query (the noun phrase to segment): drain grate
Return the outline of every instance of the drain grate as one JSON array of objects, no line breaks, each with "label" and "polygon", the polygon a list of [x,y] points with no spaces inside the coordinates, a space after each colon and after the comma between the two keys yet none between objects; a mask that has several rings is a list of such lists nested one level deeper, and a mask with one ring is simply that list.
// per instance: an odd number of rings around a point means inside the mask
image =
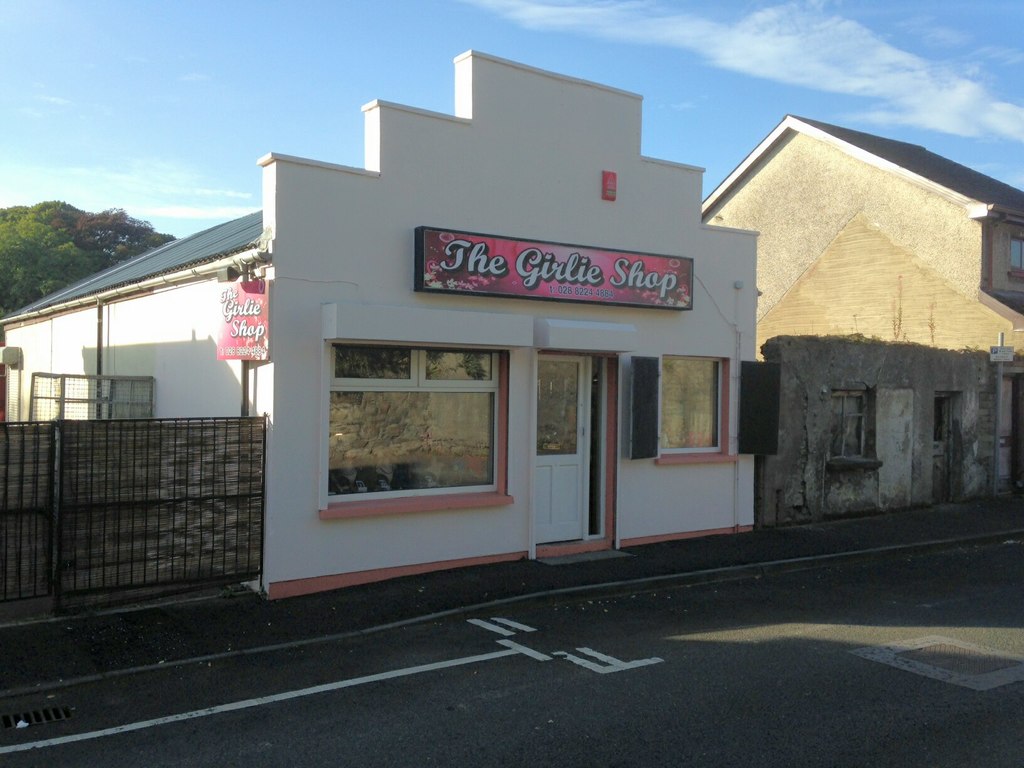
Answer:
[{"label": "drain grate", "polygon": [[21,728],[69,719],[72,715],[71,708],[63,706],[31,710],[10,714],[5,714],[0,717],[3,729]]},{"label": "drain grate", "polygon": [[870,646],[850,651],[860,657],[924,676],[976,690],[987,690],[1011,683],[1024,681],[1024,658],[945,637],[929,636],[880,646]]}]

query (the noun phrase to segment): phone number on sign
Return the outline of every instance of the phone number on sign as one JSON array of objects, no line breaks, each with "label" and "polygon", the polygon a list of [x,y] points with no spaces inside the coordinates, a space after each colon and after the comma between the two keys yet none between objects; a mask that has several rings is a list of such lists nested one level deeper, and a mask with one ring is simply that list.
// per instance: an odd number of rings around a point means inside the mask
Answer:
[{"label": "phone number on sign", "polygon": [[244,346],[242,347],[229,347],[221,348],[220,353],[223,356],[243,356],[263,359],[267,357],[267,349],[264,347],[254,347]]},{"label": "phone number on sign", "polygon": [[587,297],[605,299],[610,299],[614,297],[614,292],[608,289],[600,288],[596,289],[584,286],[552,285],[549,288],[549,294],[560,296],[572,296]]}]

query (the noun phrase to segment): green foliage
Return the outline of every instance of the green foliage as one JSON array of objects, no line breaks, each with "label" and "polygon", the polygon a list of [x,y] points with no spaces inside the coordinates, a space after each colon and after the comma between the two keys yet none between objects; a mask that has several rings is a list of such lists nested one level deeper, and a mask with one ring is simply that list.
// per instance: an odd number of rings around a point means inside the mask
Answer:
[{"label": "green foliage", "polygon": [[122,209],[112,209],[97,213],[88,213],[62,202],[49,201],[31,207],[23,206],[0,209],[0,317],[66,286],[173,239],[170,235],[156,233],[151,224],[132,218]]},{"label": "green foliage", "polygon": [[27,218],[0,221],[0,311],[6,314],[62,287],[95,271],[96,262],[87,254],[74,246],[70,239],[50,227]]}]

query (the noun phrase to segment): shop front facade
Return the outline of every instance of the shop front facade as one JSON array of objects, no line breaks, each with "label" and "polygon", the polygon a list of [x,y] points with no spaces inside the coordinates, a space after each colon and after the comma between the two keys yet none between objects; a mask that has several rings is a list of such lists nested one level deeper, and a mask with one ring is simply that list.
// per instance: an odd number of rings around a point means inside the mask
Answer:
[{"label": "shop front facade", "polygon": [[[366,105],[366,168],[354,169],[273,154],[265,156],[265,224],[273,233],[273,383],[268,502],[267,590],[275,597],[444,567],[624,546],[678,536],[738,530],[752,525],[752,457],[736,455],[738,360],[753,359],[755,236],[703,227],[700,222],[700,169],[644,158],[640,152],[641,98],[630,94],[470,52],[457,59],[454,117],[381,102]],[[637,459],[632,360],[638,357],[660,361],[658,449]]]},{"label": "shop front facade", "polygon": [[[130,306],[192,295],[187,309],[169,314],[182,327],[173,370],[169,369],[170,340],[137,350],[101,349],[107,373],[156,376],[155,415],[232,409],[267,415],[266,516],[262,590],[279,598],[445,568],[627,547],[674,538],[745,530],[753,525],[753,456],[738,454],[739,363],[754,360],[755,235],[700,223],[701,169],[641,155],[641,97],[470,51],[455,59],[455,110],[451,116],[379,101],[364,106],[366,141],[363,169],[273,153],[262,158],[263,200],[259,242],[226,255],[190,282],[116,300]],[[219,343],[212,328],[228,315],[240,337],[239,346],[263,345],[258,356]],[[26,367],[43,318],[7,328],[22,335]],[[92,336],[64,355],[85,371],[99,343]],[[232,311],[224,313],[225,282],[239,275],[255,298],[232,294]],[[259,306],[266,336],[247,339],[246,312]],[[201,381],[187,374],[192,359],[216,370]]]}]

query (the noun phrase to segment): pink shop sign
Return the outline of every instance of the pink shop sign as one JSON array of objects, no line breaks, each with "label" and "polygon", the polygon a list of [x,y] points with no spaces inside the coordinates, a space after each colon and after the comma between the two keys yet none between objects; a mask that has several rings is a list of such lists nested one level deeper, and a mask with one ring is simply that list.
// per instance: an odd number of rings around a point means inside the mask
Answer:
[{"label": "pink shop sign", "polygon": [[216,357],[220,360],[268,360],[269,324],[268,282],[264,280],[231,283],[220,292],[220,310],[222,322]]},{"label": "pink shop sign", "polygon": [[650,254],[557,243],[510,239],[468,232],[417,227],[415,244],[415,291],[658,308],[684,310],[692,309],[693,260],[687,257]]}]

